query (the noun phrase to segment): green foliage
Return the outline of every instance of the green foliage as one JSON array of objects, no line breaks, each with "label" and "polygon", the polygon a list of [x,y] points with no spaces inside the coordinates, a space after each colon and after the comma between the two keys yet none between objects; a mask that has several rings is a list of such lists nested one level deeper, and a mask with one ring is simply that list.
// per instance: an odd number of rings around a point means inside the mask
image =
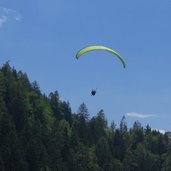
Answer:
[{"label": "green foliage", "polygon": [[77,114],[72,113],[69,102],[61,101],[57,91],[51,93],[47,96],[41,93],[37,82],[30,83],[26,73],[18,72],[7,63],[0,69],[0,171],[73,171],[142,171],[160,171],[171,170],[171,142],[167,135],[163,135],[157,131],[152,130],[148,124],[145,130],[137,120],[131,129],[127,128],[126,118],[122,117],[119,128],[117,128],[114,121],[108,126],[104,111],[101,110],[91,118],[85,103],[80,104]]}]

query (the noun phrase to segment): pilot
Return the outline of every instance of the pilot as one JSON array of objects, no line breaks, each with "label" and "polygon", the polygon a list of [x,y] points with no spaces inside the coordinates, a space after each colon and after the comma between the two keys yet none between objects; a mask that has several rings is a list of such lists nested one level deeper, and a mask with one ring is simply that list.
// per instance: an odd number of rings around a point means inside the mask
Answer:
[{"label": "pilot", "polygon": [[96,90],[92,90],[91,92],[91,96],[95,96],[96,94]]}]

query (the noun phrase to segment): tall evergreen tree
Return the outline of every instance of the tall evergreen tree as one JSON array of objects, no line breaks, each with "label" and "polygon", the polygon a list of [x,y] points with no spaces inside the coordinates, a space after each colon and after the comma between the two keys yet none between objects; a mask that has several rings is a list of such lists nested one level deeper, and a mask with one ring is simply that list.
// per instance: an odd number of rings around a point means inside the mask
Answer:
[{"label": "tall evergreen tree", "polygon": [[78,111],[78,115],[79,119],[83,122],[86,122],[89,118],[89,113],[87,107],[85,103],[82,103],[79,107]]},{"label": "tall evergreen tree", "polygon": [[120,131],[124,133],[127,132],[127,125],[126,118],[127,117],[123,116],[120,122]]}]

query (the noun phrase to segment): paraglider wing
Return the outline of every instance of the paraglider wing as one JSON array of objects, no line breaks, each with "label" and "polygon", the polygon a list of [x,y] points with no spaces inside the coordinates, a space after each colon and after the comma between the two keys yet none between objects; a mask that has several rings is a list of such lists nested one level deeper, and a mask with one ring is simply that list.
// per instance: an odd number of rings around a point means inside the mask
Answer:
[{"label": "paraglider wing", "polygon": [[124,68],[126,67],[126,64],[124,60],[117,52],[110,48],[103,46],[90,46],[86,47],[77,52],[76,57],[78,60],[80,56],[88,52],[96,50],[105,50],[109,52],[110,52],[115,55],[120,59],[122,63]]}]

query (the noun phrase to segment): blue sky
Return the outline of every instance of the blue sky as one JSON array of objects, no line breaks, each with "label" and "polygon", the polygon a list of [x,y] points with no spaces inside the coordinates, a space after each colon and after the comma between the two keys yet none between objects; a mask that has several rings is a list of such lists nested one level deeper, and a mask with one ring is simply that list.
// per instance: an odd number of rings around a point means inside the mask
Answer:
[{"label": "blue sky", "polygon": [[[64,0],[14,0],[0,0],[0,66],[8,60],[17,69],[27,73],[30,80],[37,81],[42,92],[48,95],[52,91],[58,90],[62,100],[69,101],[73,112],[77,112],[79,105],[83,102],[85,102],[92,117],[102,108],[109,122],[113,120],[118,124],[124,114],[130,127],[134,121],[139,120],[144,126],[148,124],[153,128],[161,129],[166,131],[171,130],[171,76],[170,78],[171,69],[170,65],[171,61],[171,0],[145,0],[141,1],[133,0],[108,0],[104,1],[100,0],[89,0],[85,1],[79,0],[70,1]],[[122,55],[127,63],[127,68],[123,69],[120,61],[109,53],[101,51],[86,54],[79,60],[75,60],[75,55],[78,50],[89,45],[103,45],[112,48]],[[91,88],[97,88],[97,95],[94,97],[90,97]]]}]

